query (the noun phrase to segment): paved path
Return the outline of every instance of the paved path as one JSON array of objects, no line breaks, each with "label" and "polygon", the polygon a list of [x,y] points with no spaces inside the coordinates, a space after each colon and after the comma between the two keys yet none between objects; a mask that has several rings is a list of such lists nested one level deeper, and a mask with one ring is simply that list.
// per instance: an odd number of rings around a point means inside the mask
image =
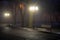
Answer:
[{"label": "paved path", "polygon": [[50,40],[56,39],[58,38],[55,38],[59,36],[51,33],[47,33],[39,32],[30,28],[23,28],[17,29],[5,28],[3,31],[3,33],[10,34],[22,37],[27,39],[28,40],[47,40],[51,39]]}]

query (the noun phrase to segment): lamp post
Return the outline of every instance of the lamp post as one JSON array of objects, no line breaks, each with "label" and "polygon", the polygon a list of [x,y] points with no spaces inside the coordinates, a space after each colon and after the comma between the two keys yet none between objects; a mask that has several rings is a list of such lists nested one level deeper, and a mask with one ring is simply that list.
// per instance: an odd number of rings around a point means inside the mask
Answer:
[{"label": "lamp post", "polygon": [[33,22],[33,15],[37,10],[38,12],[38,6],[30,6],[29,9],[29,13],[30,11],[29,16],[30,14],[29,19],[29,27],[34,27],[32,26]]},{"label": "lamp post", "polygon": [[24,3],[20,3],[20,7],[21,19],[21,27],[24,27],[24,14],[25,16],[24,9],[25,7]]}]

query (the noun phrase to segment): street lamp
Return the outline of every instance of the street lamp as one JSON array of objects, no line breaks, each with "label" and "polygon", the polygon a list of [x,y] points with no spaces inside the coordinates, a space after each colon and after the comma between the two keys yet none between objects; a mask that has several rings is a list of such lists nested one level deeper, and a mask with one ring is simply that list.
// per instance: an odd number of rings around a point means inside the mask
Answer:
[{"label": "street lamp", "polygon": [[30,6],[29,9],[29,11],[33,12],[38,11],[38,6]]},{"label": "street lamp", "polygon": [[30,11],[29,16],[30,14],[29,19],[29,27],[32,27],[33,21],[33,14],[39,10],[38,6],[30,6],[29,9],[29,13]]}]

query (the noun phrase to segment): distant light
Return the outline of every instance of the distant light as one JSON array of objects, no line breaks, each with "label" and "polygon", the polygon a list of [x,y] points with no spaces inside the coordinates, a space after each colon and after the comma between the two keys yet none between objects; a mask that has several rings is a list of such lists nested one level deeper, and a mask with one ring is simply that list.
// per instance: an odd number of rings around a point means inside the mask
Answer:
[{"label": "distant light", "polygon": [[23,9],[24,9],[25,5],[24,3],[20,3],[20,8]]},{"label": "distant light", "polygon": [[4,13],[5,18],[6,17],[9,17],[10,15],[10,13]]}]

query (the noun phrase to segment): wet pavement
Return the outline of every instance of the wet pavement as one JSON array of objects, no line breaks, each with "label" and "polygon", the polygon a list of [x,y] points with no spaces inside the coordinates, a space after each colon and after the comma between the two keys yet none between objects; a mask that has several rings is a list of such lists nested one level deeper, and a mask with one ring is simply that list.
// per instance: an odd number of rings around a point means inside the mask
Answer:
[{"label": "wet pavement", "polygon": [[0,36],[1,34],[0,38],[6,38],[7,40],[11,40],[9,39],[14,40],[60,40],[60,35],[53,33],[44,32],[40,32],[36,30],[29,28],[22,28],[14,29],[7,27],[5,27],[1,32]]}]

